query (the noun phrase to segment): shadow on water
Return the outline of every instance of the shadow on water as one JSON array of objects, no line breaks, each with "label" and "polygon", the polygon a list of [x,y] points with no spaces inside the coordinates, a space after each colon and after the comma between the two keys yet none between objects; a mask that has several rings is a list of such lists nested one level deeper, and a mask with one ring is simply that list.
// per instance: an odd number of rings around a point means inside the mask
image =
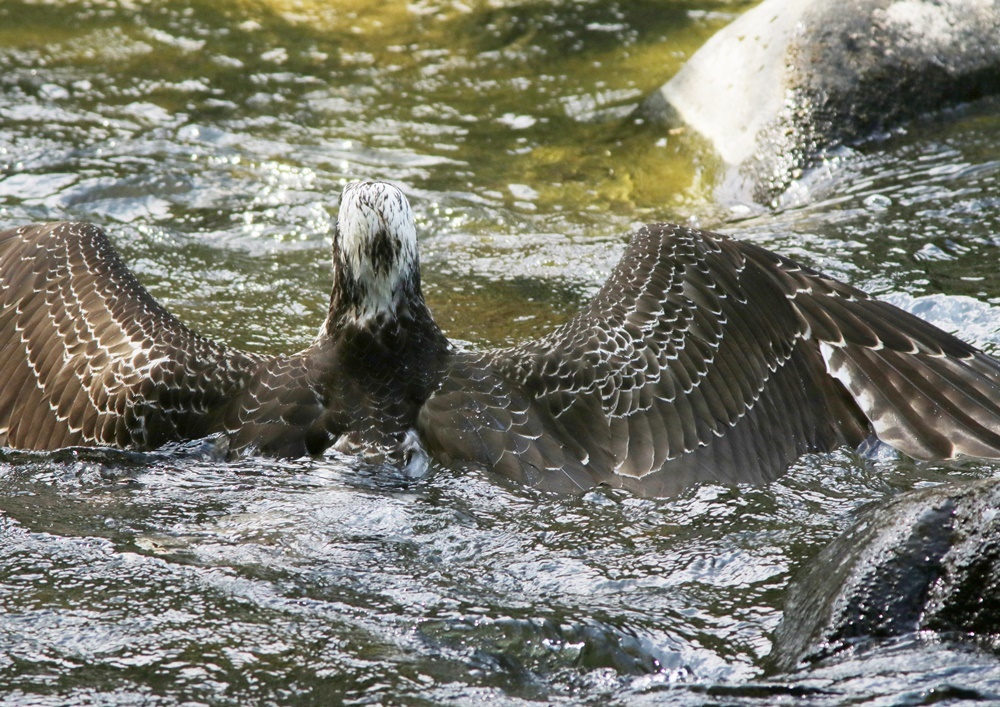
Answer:
[{"label": "shadow on water", "polygon": [[[152,293],[200,332],[259,352],[296,350],[313,338],[327,307],[330,228],[343,182],[367,175],[402,184],[417,214],[426,292],[448,335],[478,345],[502,344],[546,331],[574,311],[603,282],[635,222],[666,218],[736,231],[912,308],[996,352],[1000,290],[995,277],[1000,128],[995,105],[969,106],[860,147],[801,186],[808,196],[768,215],[711,205],[712,161],[688,135],[664,135],[627,119],[635,105],[746,3],[698,2],[321,3],[317,2],[37,3],[0,0],[0,217],[6,226],[35,220],[82,219],[101,222]],[[925,703],[989,697],[1000,691],[995,658],[932,636],[781,677],[763,674],[789,578],[868,505],[912,487],[997,474],[989,464],[956,470],[891,460],[867,461],[845,452],[804,458],[784,478],[764,488],[698,487],[668,501],[639,499],[604,489],[571,499],[543,495],[497,480],[484,470],[435,470],[420,480],[345,458],[221,461],[210,441],[150,454],[81,450],[41,454],[0,451],[0,700],[13,704],[205,704],[551,702],[617,704]]]}]

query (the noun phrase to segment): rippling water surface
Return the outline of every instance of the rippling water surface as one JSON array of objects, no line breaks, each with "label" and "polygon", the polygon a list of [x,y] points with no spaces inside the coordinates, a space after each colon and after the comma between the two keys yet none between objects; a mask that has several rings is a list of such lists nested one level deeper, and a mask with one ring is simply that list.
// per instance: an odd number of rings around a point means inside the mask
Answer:
[{"label": "rippling water surface", "polygon": [[[448,335],[478,345],[503,343],[544,332],[581,304],[611,269],[634,223],[678,219],[742,234],[878,293],[1000,354],[1000,110],[995,102],[963,107],[852,150],[799,186],[782,211],[712,203],[715,164],[693,138],[631,121],[631,110],[712,33],[749,5],[738,2],[300,2],[296,1],[0,2],[0,223],[6,227],[35,220],[84,219],[102,223],[152,293],[199,331],[256,351],[289,351],[307,344],[318,328],[328,300],[330,230],[342,184],[359,176],[391,179],[405,188],[417,214],[427,295]],[[1000,696],[1000,670],[993,656],[927,639],[788,675],[767,675],[767,657],[788,581],[866,505],[912,487],[1000,472],[998,465],[974,464],[959,471],[898,461],[867,462],[847,451],[804,458],[782,479],[764,488],[701,486],[674,500],[643,500],[603,489],[570,499],[542,495],[485,475],[436,470],[418,480],[342,458],[224,463],[204,443],[143,455],[81,450],[42,454],[0,451],[0,701],[12,704],[260,704],[550,702],[620,704],[924,703]]]}]

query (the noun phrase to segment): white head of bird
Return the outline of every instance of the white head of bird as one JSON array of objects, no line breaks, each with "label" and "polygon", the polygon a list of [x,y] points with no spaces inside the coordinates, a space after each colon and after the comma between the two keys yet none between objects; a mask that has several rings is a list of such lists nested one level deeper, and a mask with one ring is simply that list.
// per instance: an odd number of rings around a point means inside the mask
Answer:
[{"label": "white head of bird", "polygon": [[419,278],[416,233],[413,215],[407,199],[398,188],[385,182],[369,181],[355,181],[346,186],[341,197],[336,232],[334,236],[335,289],[339,289],[341,304],[356,321],[364,323],[380,315],[394,316],[401,299],[419,290]]}]

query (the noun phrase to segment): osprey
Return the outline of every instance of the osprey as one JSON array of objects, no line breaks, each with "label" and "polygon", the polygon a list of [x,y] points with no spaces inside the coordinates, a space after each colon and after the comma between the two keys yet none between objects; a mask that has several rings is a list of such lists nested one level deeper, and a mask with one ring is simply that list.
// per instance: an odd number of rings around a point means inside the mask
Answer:
[{"label": "osprey", "polygon": [[480,465],[532,486],[566,493],[605,484],[645,495],[670,495],[698,481],[763,482],[776,478],[801,454],[858,445],[872,434],[916,460],[944,460],[965,456],[1000,460],[1000,362],[911,314],[763,248],[721,235],[672,225],[652,224],[638,230],[606,283],[578,315],[545,336],[516,346],[479,352],[456,351],[437,325],[422,296],[414,217],[403,192],[386,182],[351,182],[343,192],[333,244],[333,288],[327,317],[314,343],[299,353],[270,357],[235,350],[198,335],[159,305],[132,275],[101,229],[83,222],[30,225],[0,233],[0,444],[28,450],[81,445],[109,445],[139,450],[215,434],[226,437],[231,454],[316,455],[331,447],[376,462],[413,465],[429,458],[446,465]]}]

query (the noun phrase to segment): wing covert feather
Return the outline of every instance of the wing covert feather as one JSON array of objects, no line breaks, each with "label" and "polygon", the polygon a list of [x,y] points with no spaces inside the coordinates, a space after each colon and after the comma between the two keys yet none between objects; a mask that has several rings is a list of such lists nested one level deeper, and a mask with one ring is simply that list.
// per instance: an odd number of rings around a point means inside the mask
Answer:
[{"label": "wing covert feather", "polygon": [[[858,444],[873,431],[884,441],[917,459],[949,459],[963,455],[1000,459],[1000,362],[913,315],[753,244],[680,227],[656,224],[640,228],[605,285],[579,315],[543,338],[516,347],[457,358],[436,395],[425,405],[418,423],[430,450],[448,462],[494,463],[500,472],[548,488],[564,488],[568,477],[583,487],[603,482],[649,495],[668,495],[698,481],[759,482],[775,478],[800,454]],[[520,440],[539,425],[568,468],[543,452],[527,462]],[[513,397],[528,405],[520,419],[511,418],[505,409]],[[500,419],[487,438],[477,428]],[[460,430],[461,445],[454,444],[447,426]]]},{"label": "wing covert feather", "polygon": [[[547,488],[565,485],[565,477],[576,479],[583,488],[602,482],[650,495],[667,495],[701,479],[731,482],[770,480],[803,452],[829,449],[844,442],[859,443],[865,437],[859,411],[836,381],[827,375],[817,348],[806,341],[809,331],[781,289],[731,239],[677,227],[653,224],[638,231],[604,287],[576,317],[544,338],[507,349],[457,358],[438,392],[425,405],[418,423],[431,451],[452,462],[490,462],[500,455],[500,472],[520,479],[526,472],[513,437],[527,436],[528,426],[540,426],[568,464],[560,467],[553,458],[531,464],[536,485]],[[476,432],[485,422],[506,417],[507,398],[513,396],[527,400],[527,421],[510,420],[502,433],[483,440]],[[483,379],[470,371],[487,368],[490,395],[484,394]],[[558,469],[563,476],[550,483],[544,469]],[[462,445],[451,444],[455,428],[461,430]],[[464,414],[474,403],[475,415]]]},{"label": "wing covert feather", "polygon": [[161,307],[135,279],[100,228],[83,223],[52,223],[27,226],[0,232],[0,444],[24,448],[49,449],[78,444],[152,448],[171,440],[209,434],[212,411],[247,382],[261,359],[222,346],[194,333]]}]

